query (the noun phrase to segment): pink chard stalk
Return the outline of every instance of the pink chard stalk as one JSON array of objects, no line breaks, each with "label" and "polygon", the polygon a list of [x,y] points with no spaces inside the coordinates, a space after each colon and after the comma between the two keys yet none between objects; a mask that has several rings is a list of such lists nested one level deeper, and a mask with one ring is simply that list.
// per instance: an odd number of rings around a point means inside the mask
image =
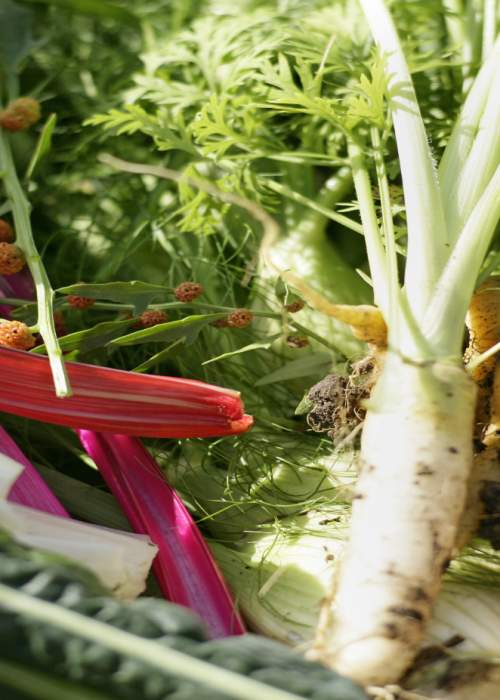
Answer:
[{"label": "pink chard stalk", "polygon": [[60,517],[69,517],[67,512],[17,445],[4,429],[0,426],[0,452],[24,466],[22,473],[15,482],[8,495],[8,501],[22,505]]},{"label": "pink chard stalk", "polygon": [[153,569],[163,592],[168,599],[191,609],[200,615],[205,622],[211,636],[215,638],[245,633],[245,629],[226,585],[201,534],[179,496],[166,482],[160,468],[139,440],[123,435],[101,434],[86,430],[78,430],[78,434],[87,452],[95,461],[101,474],[137,533],[147,533],[160,550],[153,564]]}]

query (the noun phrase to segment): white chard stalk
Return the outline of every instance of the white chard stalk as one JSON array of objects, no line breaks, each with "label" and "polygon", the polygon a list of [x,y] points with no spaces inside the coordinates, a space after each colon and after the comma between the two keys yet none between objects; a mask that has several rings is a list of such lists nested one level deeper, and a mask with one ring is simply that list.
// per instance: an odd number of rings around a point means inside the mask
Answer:
[{"label": "white chard stalk", "polygon": [[6,455],[0,453],[0,529],[4,529],[17,541],[27,546],[44,550],[64,557],[78,565],[86,567],[94,573],[103,585],[110,589],[115,597],[132,600],[141,594],[146,586],[146,579],[158,549],[147,536],[101,527],[71,519],[57,516],[7,501],[7,494],[24,467]]},{"label": "white chard stalk", "polygon": [[[499,141],[484,116],[499,99],[490,65],[479,75],[481,89],[472,89],[464,109],[467,122],[477,131],[466,147],[476,163],[487,163],[487,168],[475,173],[465,210],[451,193],[464,186],[463,171],[469,162],[454,134],[442,173],[449,197],[443,197],[404,53],[384,0],[360,0],[376,43],[385,60],[388,85],[388,101],[395,132],[406,203],[408,247],[404,288],[400,292],[394,269],[382,283],[372,271],[375,300],[380,300],[388,288],[395,313],[388,317],[382,308],[388,327],[388,349],[380,376],[370,399],[362,434],[360,473],[352,514],[350,537],[319,624],[312,655],[366,685],[382,685],[397,682],[410,665],[421,644],[444,571],[455,550],[457,531],[466,500],[468,480],[471,471],[476,389],[464,367],[461,355],[466,310],[500,214],[500,177],[494,175],[499,161]],[[369,188],[359,188],[355,179],[358,200],[368,197]],[[462,165],[453,172],[448,166],[452,162]],[[496,49],[491,50],[488,61],[494,60]],[[478,98],[476,110],[469,101]],[[376,235],[369,229],[364,236]]]}]

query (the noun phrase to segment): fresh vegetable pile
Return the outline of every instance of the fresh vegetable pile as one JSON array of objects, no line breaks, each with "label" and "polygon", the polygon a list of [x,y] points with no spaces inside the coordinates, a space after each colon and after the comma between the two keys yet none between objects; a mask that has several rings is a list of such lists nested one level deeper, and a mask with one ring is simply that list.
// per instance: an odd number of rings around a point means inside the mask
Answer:
[{"label": "fresh vegetable pile", "polygon": [[0,474],[0,621],[0,684],[11,697],[286,698],[413,700],[432,698],[493,700],[500,692],[499,428],[500,416],[500,255],[499,8],[493,0],[239,0],[168,1],[18,0],[4,0],[0,9]]}]

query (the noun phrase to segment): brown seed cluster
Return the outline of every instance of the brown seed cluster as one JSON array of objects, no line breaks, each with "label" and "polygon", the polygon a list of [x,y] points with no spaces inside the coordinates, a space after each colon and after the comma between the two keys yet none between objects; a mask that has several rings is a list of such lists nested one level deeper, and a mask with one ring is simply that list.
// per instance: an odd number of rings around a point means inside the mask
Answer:
[{"label": "brown seed cluster", "polygon": [[22,270],[25,265],[25,257],[21,249],[16,244],[11,243],[5,242],[0,242],[0,274],[5,275],[12,275]]},{"label": "brown seed cluster", "polygon": [[158,324],[164,323],[168,321],[168,316],[164,311],[160,310],[145,310],[141,315],[138,323],[134,325],[134,327],[141,328],[146,328],[154,326]]},{"label": "brown seed cluster", "polygon": [[200,283],[194,282],[183,282],[174,290],[174,294],[178,301],[185,302],[190,302],[194,300],[200,296],[204,292],[203,287]]},{"label": "brown seed cluster", "polygon": [[0,242],[4,242],[11,243],[14,239],[14,233],[12,228],[8,222],[1,218],[0,219]]},{"label": "brown seed cluster", "polygon": [[236,309],[230,313],[227,317],[227,323],[229,327],[238,328],[242,328],[246,327],[251,323],[253,319],[253,315],[251,311],[247,309],[242,308],[240,309]]},{"label": "brown seed cluster", "polygon": [[75,295],[67,295],[67,302],[74,308],[82,310],[89,308],[95,304],[96,300],[92,298]]},{"label": "brown seed cluster", "polygon": [[295,301],[285,305],[285,309],[290,313],[295,313],[303,309],[305,305],[304,301],[300,300]]},{"label": "brown seed cluster", "polygon": [[10,102],[6,109],[0,112],[0,127],[12,132],[15,132],[27,129],[39,120],[41,113],[39,101],[29,97],[22,97]]},{"label": "brown seed cluster", "polygon": [[286,339],[286,344],[290,347],[296,349],[304,348],[309,345],[309,341],[307,337],[303,336],[295,335],[289,335]]},{"label": "brown seed cluster", "polygon": [[8,348],[20,350],[28,350],[34,347],[36,341],[27,325],[18,321],[6,321],[2,320],[0,323],[0,346],[8,347]]}]

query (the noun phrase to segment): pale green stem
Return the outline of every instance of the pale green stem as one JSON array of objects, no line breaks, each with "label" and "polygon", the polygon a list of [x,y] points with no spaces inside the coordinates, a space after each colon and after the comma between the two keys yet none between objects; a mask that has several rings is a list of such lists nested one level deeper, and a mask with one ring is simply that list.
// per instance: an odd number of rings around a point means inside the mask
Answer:
[{"label": "pale green stem", "polygon": [[410,306],[417,322],[422,319],[449,253],[448,236],[439,187],[426,133],[406,60],[391,16],[383,0],[359,0],[376,43],[385,59],[386,74],[388,79],[388,98],[395,132],[404,191],[408,227],[408,250],[405,280]]},{"label": "pale green stem", "polygon": [[471,64],[474,51],[470,32],[468,29],[467,15],[464,11],[462,0],[443,0],[443,6],[446,12],[445,19],[446,27],[452,43],[452,48],[456,49],[462,62],[462,88],[465,93],[466,87],[469,83],[469,77],[471,73]]},{"label": "pale green stem", "polygon": [[[475,80],[463,105],[439,165],[439,177],[443,202],[448,223],[451,243],[455,240],[461,228],[453,221],[458,221],[460,217],[458,210],[463,206],[458,197],[459,183],[462,178],[462,171],[465,167],[474,144],[488,101],[490,101],[490,111],[495,109],[493,100],[498,99],[498,87],[496,98],[493,84],[497,82],[498,64],[500,57],[500,38],[496,43],[487,62],[483,65]],[[484,179],[480,168],[473,176],[479,180]],[[491,131],[491,127],[496,125],[486,124],[486,128]],[[471,183],[469,174],[469,180],[464,181],[468,187]],[[487,142],[483,148],[489,148]]]},{"label": "pale green stem", "polygon": [[496,271],[500,265],[500,251],[497,251],[488,257],[487,263],[481,272],[476,282],[476,287],[478,287]]},{"label": "pale green stem", "polygon": [[259,697],[268,700],[298,700],[298,696],[218,667],[148,639],[136,636],[126,631],[85,616],[63,607],[31,596],[25,593],[0,584],[0,604],[5,609],[37,622],[42,626],[55,627],[69,635],[76,635],[117,653],[127,655],[140,662],[176,677],[200,684],[217,692],[225,688],[232,697],[241,700],[254,700]]},{"label": "pale green stem", "polygon": [[18,178],[7,137],[4,132],[0,129],[0,161],[6,193],[11,202],[16,232],[16,242],[22,250],[33,278],[36,289],[39,331],[44,341],[49,358],[56,394],[60,397],[71,396],[71,389],[65,368],[61,350],[57,339],[52,312],[52,304],[54,293],[34,241],[31,227],[30,214],[30,207]]},{"label": "pale green stem", "polygon": [[375,302],[380,308],[385,318],[388,319],[390,293],[389,280],[384,247],[383,245],[374,204],[370,179],[364,163],[363,151],[357,143],[350,141],[348,145],[348,151],[351,164],[354,183],[360,211],[372,281]]},{"label": "pale green stem", "polygon": [[370,129],[372,145],[374,150],[374,159],[376,167],[377,179],[381,205],[382,223],[384,233],[388,282],[388,325],[391,332],[396,338],[398,334],[399,317],[397,300],[399,295],[398,269],[395,237],[388,180],[385,166],[379,130],[376,126]]},{"label": "pale green stem", "polygon": [[[500,40],[490,57],[496,67],[484,104],[484,108],[478,121],[474,125],[469,123],[469,128],[475,129],[474,137],[466,157],[462,159],[461,167],[453,173],[447,172],[446,190],[443,185],[443,195],[451,243],[454,244],[464,225],[484,191],[494,173],[500,158],[500,72],[498,68],[498,59],[500,59]],[[475,86],[475,82],[471,90],[472,94]]]},{"label": "pale green stem", "polygon": [[473,81],[473,65],[480,60],[480,48],[482,41],[482,28],[481,17],[482,11],[481,4],[481,0],[466,0],[466,4],[465,19],[464,23],[466,35],[466,41],[463,47],[462,58],[464,63],[465,71],[463,86],[463,92],[467,93]]},{"label": "pale green stem", "polygon": [[285,197],[305,206],[315,211],[328,219],[332,220],[359,234],[363,234],[363,226],[346,216],[335,212],[331,209],[289,188],[281,183],[272,180],[266,183],[269,188]]},{"label": "pale green stem", "polygon": [[463,16],[463,9],[461,0],[442,0],[445,13],[445,21],[446,27],[454,48],[459,49],[462,47],[466,39]]},{"label": "pale green stem", "polygon": [[468,363],[466,367],[467,371],[471,373],[481,364],[488,359],[493,356],[500,351],[500,341],[486,351],[477,356]]},{"label": "pale green stem", "polygon": [[497,15],[497,0],[483,0],[483,20],[482,43],[482,61],[484,62],[490,54],[494,46],[496,34]]},{"label": "pale green stem", "polygon": [[273,238],[279,236],[280,229],[276,221],[259,205],[244,197],[223,190],[201,178],[188,176],[181,172],[159,166],[127,161],[115,157],[109,154],[101,154],[99,161],[113,168],[122,171],[137,174],[145,174],[173,181],[193,187],[229,204],[234,205],[246,211],[256,220],[260,223],[266,236]]},{"label": "pale green stem", "polygon": [[379,132],[376,127],[372,127],[371,134],[381,205],[387,264],[389,292],[389,345],[393,350],[409,354],[413,357],[418,357],[422,359],[430,357],[432,352],[415,321],[407,300],[404,290],[400,289],[398,278],[398,270],[395,239],[388,180],[382,150]]},{"label": "pale green stem", "polygon": [[424,320],[424,333],[431,343],[444,355],[454,355],[459,354],[462,340],[464,320],[482,263],[492,239],[500,216],[500,165],[495,173],[469,218],[458,240],[436,288],[436,293]]}]

